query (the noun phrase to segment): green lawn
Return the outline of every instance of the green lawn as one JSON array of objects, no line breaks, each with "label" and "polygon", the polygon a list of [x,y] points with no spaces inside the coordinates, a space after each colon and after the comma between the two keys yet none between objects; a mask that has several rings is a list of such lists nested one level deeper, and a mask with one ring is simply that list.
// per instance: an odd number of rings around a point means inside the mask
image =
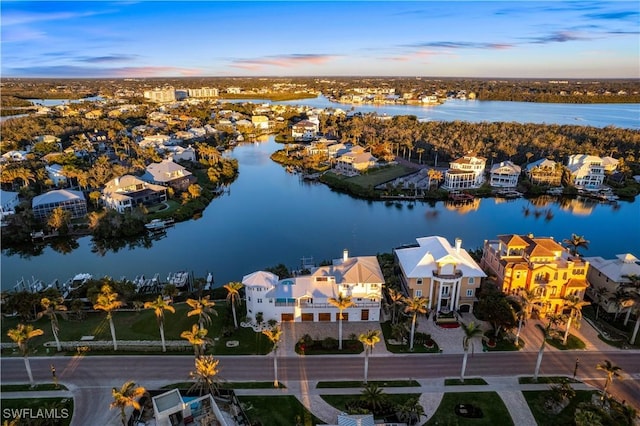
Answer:
[{"label": "green lawn", "polygon": [[[356,388],[363,387],[366,385],[361,381],[320,381],[316,386],[316,388]],[[374,384],[380,387],[420,387],[420,385],[417,381],[413,380],[390,380],[388,381],[368,381],[368,384]]]},{"label": "green lawn", "polygon": [[558,415],[554,415],[545,410],[543,404],[543,400],[544,396],[549,394],[549,391],[524,391],[522,392],[539,426],[575,425],[574,419],[575,411],[579,403],[584,402],[589,402],[594,391],[577,390],[575,396],[566,408],[561,411]]},{"label": "green lawn", "polygon": [[[1,417],[3,424],[17,417],[15,414],[21,417],[19,424],[44,424],[60,426],[69,426],[71,422],[71,418],[73,414],[73,398],[30,398],[28,399],[4,399],[0,400],[1,409]],[[49,419],[47,423],[41,423],[46,415]],[[31,416],[32,422],[27,421],[29,416]]]},{"label": "green lawn", "polygon": [[[514,424],[507,409],[499,395],[495,392],[471,392],[467,393],[445,393],[439,407],[426,425],[484,425],[491,426],[496,425],[505,426]],[[483,418],[473,419],[469,419],[457,416],[454,410],[457,404],[471,404],[481,409],[484,415]]]},{"label": "green lawn", "polygon": [[259,421],[261,425],[295,425],[299,419],[301,425],[307,426],[311,426],[325,423],[311,414],[294,396],[270,396],[266,397],[256,396],[238,396],[245,412],[253,424]]},{"label": "green lawn", "polygon": [[[220,383],[220,388],[229,389],[274,389],[273,380],[268,382],[226,382]],[[178,382],[163,386],[162,389],[189,389],[195,382]],[[287,387],[279,382],[278,389],[284,389]]]},{"label": "green lawn", "polygon": [[463,382],[459,379],[445,379],[445,386],[449,386],[470,385],[485,385],[489,384],[483,379],[481,378],[466,378]]},{"label": "green lawn", "polygon": [[586,345],[583,341],[574,335],[569,333],[566,346],[562,344],[562,339],[553,338],[548,340],[549,344],[560,350],[566,350],[585,349]]},{"label": "green lawn", "polygon": [[[272,346],[267,337],[248,328],[239,327],[237,330],[227,324],[233,324],[233,320],[228,317],[228,309],[225,302],[217,302],[215,309],[218,315],[212,315],[212,324],[206,328],[209,330],[208,337],[220,339],[212,345],[207,345],[208,352],[217,355],[228,355],[265,354],[269,352]],[[154,312],[149,309],[138,311],[120,311],[113,314],[117,340],[160,340],[160,333]],[[111,334],[108,321],[104,312],[91,312],[81,321],[59,319],[60,330],[59,335],[61,341],[79,341],[82,336],[95,336],[94,340],[100,340],[111,341]],[[184,330],[191,330],[192,325],[197,322],[197,317],[186,317],[189,307],[184,303],[175,303],[175,313],[165,312],[164,331],[166,340],[187,341],[179,336]],[[34,327],[42,329],[44,334],[35,338],[30,341],[30,346],[36,351],[31,354],[42,355],[48,353],[42,345],[46,342],[54,340],[51,330],[50,321],[44,317],[32,323]],[[16,318],[4,318],[1,325],[2,334],[0,338],[2,342],[11,342],[6,333],[10,328],[14,328],[20,321]],[[232,348],[226,348],[226,342],[230,340],[238,340],[239,346]],[[91,351],[88,353],[112,353],[108,351]],[[54,353],[56,348],[50,348],[49,353]],[[12,350],[2,351],[7,354],[12,354]],[[156,352],[161,353],[160,345]],[[144,354],[155,353],[153,350]],[[223,335],[225,330],[229,335]],[[173,353],[186,353],[182,351]]]},{"label": "green lawn", "polygon": [[[346,395],[320,395],[322,399],[332,406],[342,411],[346,412],[346,405],[350,402],[355,400],[359,400],[361,396],[360,394],[350,394]],[[409,398],[414,398],[418,399],[421,395],[419,393],[411,394],[393,394],[383,393],[394,405],[404,404]]]},{"label": "green lawn", "polygon": [[546,384],[561,383],[564,381],[571,383],[581,383],[580,381],[569,377],[561,376],[539,376],[537,381],[533,381],[533,377],[519,377],[518,380],[519,384]]},{"label": "green lawn", "polygon": [[54,383],[48,383],[44,384],[35,384],[33,387],[29,384],[6,384],[0,385],[0,392],[11,392],[34,391],[42,391],[63,390],[67,390],[66,386],[60,384],[56,386]]},{"label": "green lawn", "polygon": [[346,179],[348,182],[365,188],[374,187],[378,185],[409,174],[417,172],[417,169],[400,165],[392,165],[394,166],[385,167],[378,169],[373,169],[366,173],[358,176],[351,177]]},{"label": "green lawn", "polygon": [[388,341],[391,337],[391,323],[392,322],[388,321],[381,324],[381,327],[385,341],[386,345],[388,351],[394,353],[440,353],[440,349],[437,343],[434,340],[434,346],[428,349],[424,344],[420,344],[414,343],[413,351],[409,351],[409,343],[402,345],[391,345]]}]

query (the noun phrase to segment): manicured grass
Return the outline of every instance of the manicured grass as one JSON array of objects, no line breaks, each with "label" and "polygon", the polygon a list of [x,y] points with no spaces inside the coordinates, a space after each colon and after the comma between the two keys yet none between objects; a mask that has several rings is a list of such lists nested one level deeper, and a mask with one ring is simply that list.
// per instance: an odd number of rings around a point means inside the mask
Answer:
[{"label": "manicured grass", "polygon": [[[356,388],[363,387],[366,385],[361,381],[320,381],[316,386],[316,388]],[[420,387],[420,385],[417,381],[413,380],[390,380],[388,381],[368,381],[368,384],[374,384],[380,387]]]},{"label": "manicured grass", "polygon": [[402,345],[391,345],[388,341],[391,337],[391,323],[392,322],[388,321],[381,324],[381,328],[384,336],[387,349],[389,352],[402,354],[407,353],[440,353],[440,349],[437,343],[434,340],[434,345],[432,348],[428,348],[423,344],[418,344],[414,343],[413,351],[408,350],[410,346],[409,343]]},{"label": "manicured grass", "polygon": [[[493,352],[494,351],[517,351],[522,349],[526,345],[523,339],[519,338],[519,346],[516,346],[512,340],[504,338],[499,337],[495,342],[495,346],[491,347],[489,346],[487,341],[483,341],[483,351]],[[484,334],[489,338],[494,338],[494,332],[490,330]]]},{"label": "manicured grass", "polygon": [[544,408],[544,399],[546,395],[549,395],[550,391],[524,391],[522,392],[527,402],[536,421],[539,426],[575,425],[574,417],[576,408],[580,402],[590,402],[593,394],[599,392],[595,391],[577,390],[575,396],[568,405],[557,415],[550,413]]},{"label": "manicured grass", "polygon": [[445,379],[445,383],[444,381],[445,386],[471,385],[486,385],[488,384],[484,379],[480,378],[466,378],[463,382],[459,379]]},{"label": "manicured grass", "polygon": [[569,377],[563,376],[539,376],[537,381],[533,381],[533,377],[529,376],[530,377],[519,377],[518,380],[519,384],[550,384],[561,383],[564,381],[571,383],[581,383],[580,381]]},{"label": "manicured grass", "polygon": [[0,392],[11,392],[34,391],[43,391],[64,390],[68,390],[66,386],[60,384],[57,386],[53,383],[48,383],[44,384],[37,384],[33,386],[29,384],[6,384],[0,385]]},{"label": "manicured grass", "polygon": [[417,169],[400,165],[392,165],[394,166],[385,167],[378,169],[372,169],[364,174],[346,179],[349,183],[357,185],[365,188],[374,187],[378,185],[392,180],[396,178],[410,174],[415,173]]},{"label": "manicured grass", "polygon": [[271,396],[267,397],[255,396],[238,396],[245,412],[249,418],[252,424],[259,421],[263,425],[296,425],[299,417],[300,424],[306,426],[311,426],[319,424],[326,424],[308,411],[294,396]]},{"label": "manicured grass", "polygon": [[359,340],[345,339],[343,342],[343,350],[338,350],[336,342],[336,347],[322,347],[322,340],[314,340],[311,345],[299,342],[295,344],[295,352],[301,355],[319,355],[342,354],[359,354],[363,352],[364,348],[363,344]]},{"label": "manicured grass", "polygon": [[[207,352],[219,355],[267,354],[272,346],[267,337],[248,328],[233,328],[228,308],[226,302],[217,302],[215,308],[219,315],[211,315],[212,324],[207,326],[209,338],[220,338],[216,343],[207,346]],[[160,333],[154,312],[148,308],[139,312],[131,311],[118,311],[113,314],[117,340],[160,341]],[[89,312],[82,321],[59,319],[60,330],[59,335],[61,341],[80,341],[82,336],[94,336],[94,341],[111,341],[111,334],[108,320],[104,312]],[[191,330],[192,325],[197,322],[197,317],[186,317],[189,307],[184,303],[174,303],[175,313],[165,312],[164,331],[166,340],[187,341],[179,336],[184,330]],[[33,339],[28,343],[33,350],[30,354],[39,356],[56,353],[55,347],[47,350],[43,346],[45,342],[54,340],[48,318],[44,317],[30,324],[43,330],[44,334]],[[16,318],[5,318],[0,326],[2,333],[0,337],[2,342],[10,342],[6,332],[21,322]],[[119,349],[118,353],[127,354],[131,353],[162,354],[159,344],[156,352],[155,347],[147,351],[128,351]],[[237,347],[227,348],[225,343],[230,340],[236,340],[240,343]],[[90,350],[87,354],[113,354],[113,351],[100,351]],[[19,351],[3,350],[3,354],[9,355],[14,354],[19,355]],[[186,355],[189,350],[171,352]],[[223,329],[227,330],[231,335],[223,336]],[[74,350],[71,354],[76,355]]]},{"label": "manicured grass", "polygon": [[562,345],[562,339],[553,338],[548,340],[548,343],[552,346],[560,350],[566,350],[585,349],[586,345],[582,340],[572,334],[569,334],[566,345]]},{"label": "manicured grass", "polygon": [[[515,425],[507,409],[499,395],[495,392],[470,392],[468,393],[445,393],[439,407],[426,425],[485,425],[489,426],[498,425],[502,426]],[[481,409],[484,415],[483,418],[471,419],[457,416],[454,410],[457,404],[470,404]]]},{"label": "manicured grass", "polygon": [[[4,399],[0,400],[0,405],[2,406],[1,417],[2,422],[10,421],[16,417],[14,414],[22,413],[23,414],[32,415],[33,423],[27,422],[27,417],[23,415],[19,423],[20,425],[27,424],[47,424],[59,426],[69,426],[71,422],[71,418],[73,414],[73,398],[30,398],[28,399]],[[49,418],[48,423],[36,423],[44,420],[45,412],[41,411],[38,419],[38,410],[45,410]],[[19,410],[12,413],[12,410]]]},{"label": "manicured grass", "polygon": [[[320,395],[322,399],[326,401],[327,403],[341,411],[346,412],[346,407],[348,403],[352,401],[359,400],[361,396],[360,394],[349,394],[347,395]],[[384,395],[390,400],[392,404],[397,405],[405,403],[408,399],[413,398],[419,399],[420,395],[419,393],[411,394],[391,394],[385,393]]]},{"label": "manicured grass", "polygon": [[[220,384],[220,387],[226,389],[274,389],[273,382],[225,382]],[[178,382],[163,386],[162,389],[189,389],[195,382]],[[286,389],[286,386],[279,382],[278,389]]]}]

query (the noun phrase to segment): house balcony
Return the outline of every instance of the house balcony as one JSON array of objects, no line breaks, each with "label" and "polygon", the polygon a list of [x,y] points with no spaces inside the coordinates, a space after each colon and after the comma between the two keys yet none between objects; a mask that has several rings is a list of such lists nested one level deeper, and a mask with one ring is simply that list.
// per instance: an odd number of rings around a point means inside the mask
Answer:
[{"label": "house balcony", "polygon": [[[275,302],[275,307],[294,307],[304,309],[338,309],[335,306],[329,303],[308,303],[303,301],[301,302]],[[350,308],[379,308],[382,304],[379,302],[363,301],[359,302],[354,300],[355,305]]]},{"label": "house balcony", "polygon": [[453,280],[461,278],[463,275],[461,271],[456,271],[452,274],[440,274],[435,271],[433,271],[433,276],[436,278],[448,280]]}]

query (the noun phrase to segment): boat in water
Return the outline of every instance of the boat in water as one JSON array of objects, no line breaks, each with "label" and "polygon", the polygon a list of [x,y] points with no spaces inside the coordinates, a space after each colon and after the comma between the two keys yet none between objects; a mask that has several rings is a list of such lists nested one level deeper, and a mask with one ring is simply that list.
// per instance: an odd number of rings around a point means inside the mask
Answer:
[{"label": "boat in water", "polygon": [[158,231],[166,229],[168,227],[172,226],[174,223],[174,219],[154,219],[149,222],[150,223],[145,224],[145,228],[150,231]]}]

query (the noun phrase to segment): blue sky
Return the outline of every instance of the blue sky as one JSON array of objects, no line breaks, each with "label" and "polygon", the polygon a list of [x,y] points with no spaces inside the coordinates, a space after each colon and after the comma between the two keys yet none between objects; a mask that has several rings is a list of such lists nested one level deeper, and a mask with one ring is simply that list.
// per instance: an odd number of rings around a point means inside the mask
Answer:
[{"label": "blue sky", "polygon": [[1,15],[1,77],[136,77],[235,76],[389,76],[567,78],[640,78],[640,6],[638,1],[606,2],[513,1],[481,2],[448,1],[380,2],[213,2],[137,1],[103,2],[56,1],[32,2],[2,0]]}]

